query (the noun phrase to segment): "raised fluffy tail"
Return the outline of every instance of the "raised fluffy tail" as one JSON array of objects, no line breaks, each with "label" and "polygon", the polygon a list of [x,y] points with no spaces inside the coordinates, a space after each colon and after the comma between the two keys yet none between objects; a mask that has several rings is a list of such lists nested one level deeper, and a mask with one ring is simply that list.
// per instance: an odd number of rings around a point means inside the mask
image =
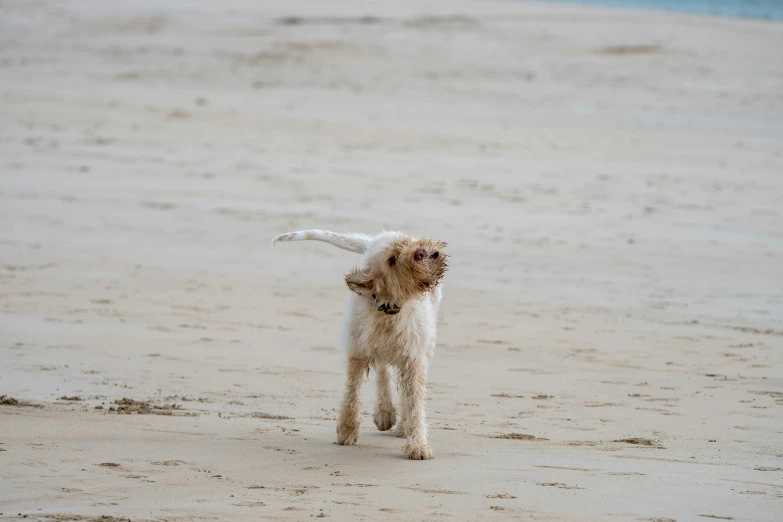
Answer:
[{"label": "raised fluffy tail", "polygon": [[366,235],[354,233],[344,234],[338,234],[333,232],[321,230],[304,230],[283,234],[273,238],[272,245],[280,241],[291,241],[314,240],[325,242],[342,249],[357,253],[366,253],[372,238]]}]

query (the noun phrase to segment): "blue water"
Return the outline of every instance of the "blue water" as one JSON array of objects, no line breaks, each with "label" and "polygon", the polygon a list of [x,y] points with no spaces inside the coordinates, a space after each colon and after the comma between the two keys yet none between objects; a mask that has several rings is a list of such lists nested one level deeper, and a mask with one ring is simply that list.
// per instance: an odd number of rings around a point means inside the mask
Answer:
[{"label": "blue water", "polygon": [[669,11],[711,15],[772,20],[783,20],[783,0],[542,0],[545,1],[562,3],[589,4],[607,6]]}]

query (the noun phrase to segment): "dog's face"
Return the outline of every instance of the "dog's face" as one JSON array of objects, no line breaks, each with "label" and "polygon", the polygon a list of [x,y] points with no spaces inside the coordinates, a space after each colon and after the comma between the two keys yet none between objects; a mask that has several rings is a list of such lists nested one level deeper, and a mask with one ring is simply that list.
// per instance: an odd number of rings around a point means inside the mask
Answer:
[{"label": "dog's face", "polygon": [[367,267],[357,268],[346,274],[345,279],[350,290],[360,295],[381,295],[388,296],[391,302],[401,305],[405,302],[419,297],[435,288],[443,277],[448,267],[447,256],[442,252],[447,243],[425,238],[417,239],[401,234],[391,234],[380,239],[369,251],[367,257]]}]

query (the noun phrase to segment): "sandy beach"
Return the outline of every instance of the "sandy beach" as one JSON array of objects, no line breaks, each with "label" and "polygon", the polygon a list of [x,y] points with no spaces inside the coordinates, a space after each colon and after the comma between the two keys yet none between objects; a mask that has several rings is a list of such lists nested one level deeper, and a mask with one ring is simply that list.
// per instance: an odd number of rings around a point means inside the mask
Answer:
[{"label": "sandy beach", "polygon": [[[499,1],[303,2],[227,1],[114,2],[37,0],[1,2],[0,30],[0,520],[108,521],[261,520],[338,520],[783,521],[783,132],[783,24],[677,14]],[[445,280],[437,352],[431,365],[427,407],[434,461],[402,460],[402,441],[372,424],[373,382],[365,384],[361,438],[354,448],[335,445],[336,414],[344,383],[339,327],[348,292],[342,278],[359,257],[321,243],[269,244],[276,234],[306,228],[375,233],[387,228],[449,241],[450,269]]]}]

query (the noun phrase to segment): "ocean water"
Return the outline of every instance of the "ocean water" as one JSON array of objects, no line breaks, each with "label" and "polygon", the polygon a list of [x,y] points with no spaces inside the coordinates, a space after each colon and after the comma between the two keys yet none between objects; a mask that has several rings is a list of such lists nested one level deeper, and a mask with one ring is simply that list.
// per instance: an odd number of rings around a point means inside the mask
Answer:
[{"label": "ocean water", "polygon": [[783,0],[539,0],[549,2],[601,5],[605,6],[657,10],[733,17],[763,19],[783,21]]}]

